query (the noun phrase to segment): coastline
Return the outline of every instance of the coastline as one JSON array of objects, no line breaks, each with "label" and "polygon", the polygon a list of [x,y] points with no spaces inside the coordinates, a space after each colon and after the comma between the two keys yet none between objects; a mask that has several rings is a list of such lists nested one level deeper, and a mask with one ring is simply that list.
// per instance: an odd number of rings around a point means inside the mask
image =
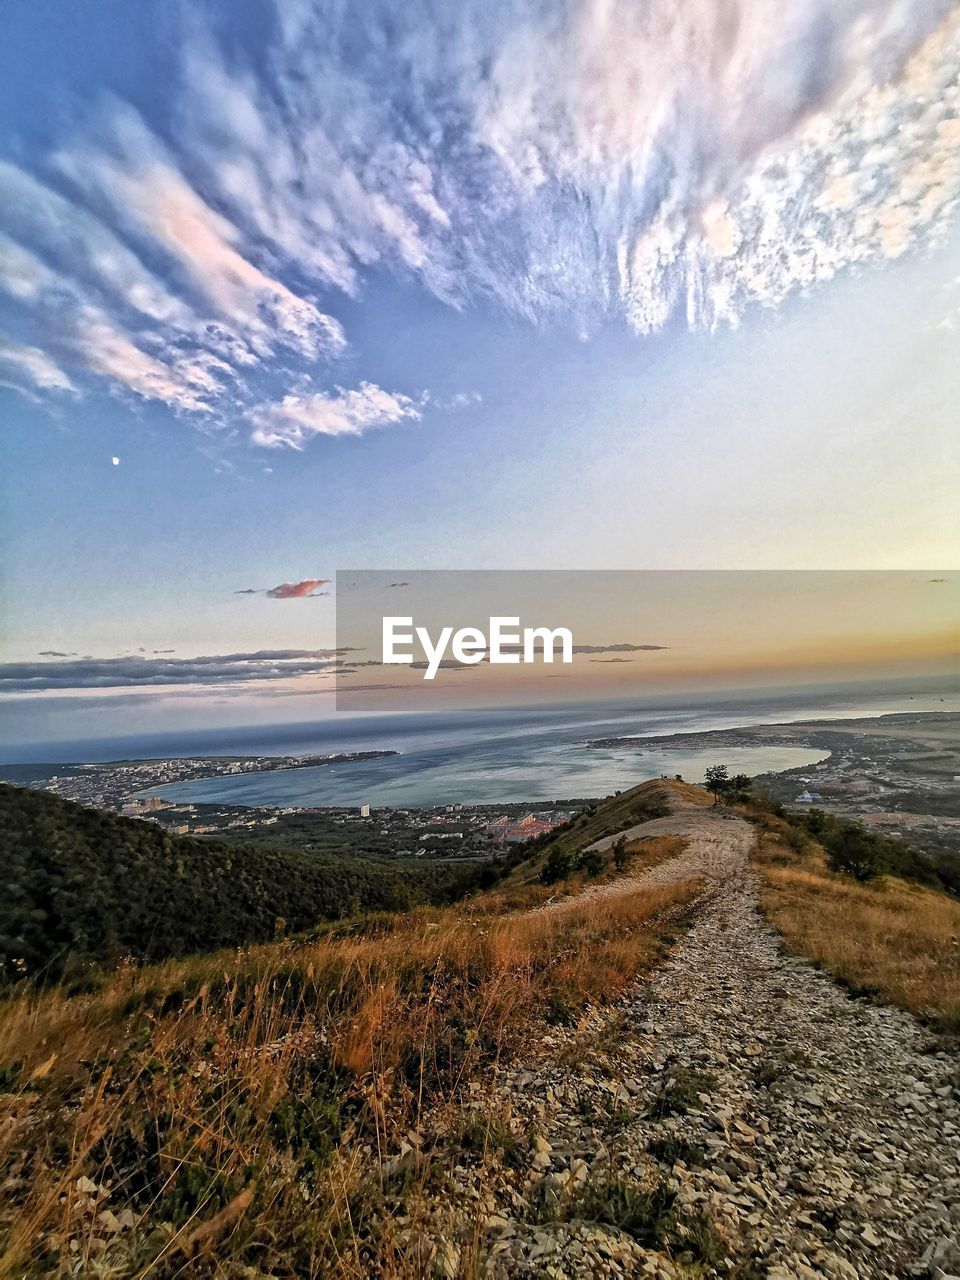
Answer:
[{"label": "coastline", "polygon": [[879,716],[842,720],[818,719],[664,735],[596,739],[587,744],[590,749],[634,749],[641,754],[647,751],[706,749],[738,749],[757,745],[807,747],[825,753],[817,764],[755,775],[755,784],[780,803],[798,807],[815,804],[840,816],[856,819],[889,835],[908,835],[913,843],[930,851],[960,853],[960,713],[952,711],[891,712]]},{"label": "coastline", "polygon": [[[29,768],[0,769],[0,774],[94,807],[150,807],[152,798],[179,809],[189,805],[266,812],[320,811],[363,806],[392,810],[520,805],[532,808],[554,806],[574,795],[600,798],[652,777],[680,775],[698,781],[707,765],[721,764],[754,777],[757,788],[787,807],[812,803],[895,835],[909,832],[912,841],[932,851],[960,853],[960,802],[955,781],[960,775],[960,711],[931,709],[929,703],[921,710],[899,709],[844,717],[827,714],[757,723],[758,707],[741,706],[741,723],[694,728],[675,720],[669,732],[586,737],[591,722],[523,726],[522,731],[491,731],[491,726],[467,723],[444,739],[437,735],[369,742],[366,750],[218,756],[203,754],[85,764],[38,766],[33,781],[8,776]],[[612,718],[596,727],[621,727]]]}]

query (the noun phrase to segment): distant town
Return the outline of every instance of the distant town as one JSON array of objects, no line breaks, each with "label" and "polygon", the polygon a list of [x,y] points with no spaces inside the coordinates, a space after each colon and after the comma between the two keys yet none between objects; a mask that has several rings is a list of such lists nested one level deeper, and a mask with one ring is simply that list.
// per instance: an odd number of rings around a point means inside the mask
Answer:
[{"label": "distant town", "polygon": [[[389,859],[482,859],[551,831],[596,796],[541,803],[461,804],[379,809],[370,805],[289,807],[170,801],[151,793],[166,784],[206,778],[355,762],[398,754],[392,750],[269,757],[193,757],[78,764],[0,766],[0,779],[50,792],[83,805],[157,823],[174,833]],[[960,713],[893,714],[869,719],[798,722],[652,737],[607,738],[588,743],[593,747],[631,747],[641,756],[646,751],[716,749],[717,761],[723,763],[725,750],[759,745],[806,746],[822,750],[825,758],[816,764],[757,776],[755,786],[790,808],[821,807],[842,817],[855,818],[881,834],[900,835],[927,852],[960,854]]]},{"label": "distant town", "polygon": [[456,859],[487,858],[511,846],[545,834],[569,819],[586,800],[572,800],[564,804],[443,805],[412,808],[373,808],[369,805],[288,807],[170,801],[148,793],[166,784],[214,777],[362,761],[397,754],[391,750],[276,757],[190,757],[96,763],[0,767],[0,779],[52,793],[85,806],[157,823],[171,833],[224,838],[234,843],[293,845],[309,850],[401,859]]},{"label": "distant town", "polygon": [[930,852],[960,853],[960,714],[951,712],[897,713],[864,719],[797,722],[653,737],[611,738],[590,742],[591,747],[631,746],[638,751],[672,749],[716,749],[720,761],[725,749],[765,745],[809,747],[822,750],[825,758],[814,765],[756,776],[754,785],[788,807],[802,809],[817,806],[844,818],[854,818],[881,834],[908,837],[911,843]]},{"label": "distant town", "polygon": [[139,793],[165,785],[231,775],[268,772],[349,763],[397,755],[392,749],[318,755],[219,757],[181,757],[74,764],[0,766],[0,780],[41,789],[92,808],[112,809],[121,812],[129,799]]},{"label": "distant town", "polygon": [[442,805],[406,809],[369,806],[267,807],[170,803],[153,796],[129,800],[118,810],[125,816],[154,820],[173,833],[226,838],[233,843],[279,844],[312,850],[396,859],[453,859],[488,858],[509,847],[547,833],[573,816],[574,808],[550,806],[531,810],[527,805]]}]

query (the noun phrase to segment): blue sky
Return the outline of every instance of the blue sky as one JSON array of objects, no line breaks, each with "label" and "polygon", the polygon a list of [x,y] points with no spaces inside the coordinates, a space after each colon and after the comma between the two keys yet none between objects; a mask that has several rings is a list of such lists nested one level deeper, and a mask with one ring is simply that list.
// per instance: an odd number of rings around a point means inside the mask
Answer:
[{"label": "blue sky", "polygon": [[958,8],[938,1],[728,5],[699,0],[635,6],[625,0],[347,6],[306,0],[269,4],[10,3],[0,76],[0,402],[5,456],[2,573],[5,659],[43,665],[45,651],[102,657],[167,649],[183,657],[331,645],[333,598],[272,599],[265,589],[354,567],[951,567],[960,553],[957,329],[960,318]]}]

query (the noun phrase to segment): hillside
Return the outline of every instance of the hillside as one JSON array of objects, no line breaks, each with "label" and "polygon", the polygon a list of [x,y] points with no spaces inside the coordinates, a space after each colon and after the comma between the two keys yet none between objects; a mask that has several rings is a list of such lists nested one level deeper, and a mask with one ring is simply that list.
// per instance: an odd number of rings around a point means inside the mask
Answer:
[{"label": "hillside", "polygon": [[[450,902],[495,877],[476,865],[386,863],[255,843],[235,845],[222,840],[173,835],[154,824],[86,808],[49,794],[0,783],[0,840],[8,853],[3,875],[5,891],[0,909],[0,981],[40,974],[44,979],[74,977],[92,963],[112,965],[126,955],[143,962],[265,941],[359,912],[404,910],[416,905]],[[670,795],[699,803],[710,802],[700,787],[651,780],[582,811],[568,824],[528,848],[514,849],[506,888],[536,882],[550,853],[556,849],[575,854],[597,840],[668,812]]]},{"label": "hillside", "polygon": [[[462,904],[373,917],[314,937],[118,970],[90,995],[70,996],[60,987],[18,991],[0,1005],[0,1275],[32,1280],[53,1276],[174,1277],[347,1277],[461,1277],[460,1267],[434,1271],[421,1256],[418,1203],[424,1195],[445,1199],[444,1169],[475,1160],[485,1145],[484,1120],[476,1108],[499,1067],[550,1029],[577,1023],[590,1005],[613,1002],[661,962],[690,911],[696,891],[687,883],[640,890],[559,913],[535,910],[550,894],[544,887],[474,896]],[[533,1157],[533,1136],[505,1134],[518,1160]]]},{"label": "hillside", "polygon": [[257,846],[235,847],[220,840],[199,840],[167,833],[155,824],[92,810],[44,793],[0,784],[0,844],[4,851],[0,900],[0,979],[39,975],[48,978],[68,976],[92,961],[112,963],[125,956],[147,961],[263,941],[361,911],[389,911],[453,900],[476,884],[478,868],[443,865],[400,867],[354,858],[346,859]]},{"label": "hillside", "polygon": [[[63,986],[13,989],[0,1006],[0,1274],[24,1280],[89,1274],[121,1280],[259,1276],[458,1280],[641,1275],[669,1280],[819,1274],[837,1280],[916,1274],[917,1259],[931,1257],[930,1275],[957,1273],[950,1207],[960,1192],[960,1112],[954,1049],[928,1028],[959,1024],[960,969],[949,942],[960,930],[960,905],[946,893],[887,877],[861,883],[831,869],[824,848],[765,808],[710,806],[701,792],[657,782],[613,798],[585,818],[572,852],[590,838],[605,854],[626,822],[628,859],[574,871],[565,886],[510,883],[452,906],[374,915],[303,937],[115,970],[84,995]],[[832,970],[848,987],[870,988],[905,1011],[851,997],[827,975]],[[80,816],[34,796],[52,823]],[[631,820],[669,800],[670,812],[637,825]]]},{"label": "hillside", "polygon": [[701,787],[680,780],[650,779],[578,812],[569,822],[532,842],[525,852],[526,858],[512,873],[507,882],[519,884],[534,882],[540,877],[551,855],[572,859],[599,840],[625,832],[637,825],[668,814],[675,804],[709,805],[713,802],[710,794]]}]

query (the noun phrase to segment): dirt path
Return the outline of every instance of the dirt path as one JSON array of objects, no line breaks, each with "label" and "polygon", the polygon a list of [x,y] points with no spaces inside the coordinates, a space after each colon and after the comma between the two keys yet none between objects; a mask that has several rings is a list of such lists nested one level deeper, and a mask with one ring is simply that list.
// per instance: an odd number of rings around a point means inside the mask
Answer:
[{"label": "dirt path", "polygon": [[463,1188],[486,1223],[484,1243],[488,1275],[572,1276],[729,1275],[701,1248],[699,1270],[687,1270],[695,1255],[668,1258],[616,1229],[582,1221],[563,1208],[599,1178],[624,1177],[644,1184],[661,1175],[682,1213],[707,1215],[745,1267],[737,1274],[786,1280],[960,1276],[960,1115],[957,1058],[939,1050],[910,1016],[850,997],[808,963],[788,958],[758,912],[755,881],[746,864],[753,831],[744,821],[715,810],[691,807],[643,826],[636,835],[679,834],[689,842],[678,858],[593,892],[623,892],[639,885],[699,877],[709,884],[693,926],[656,980],[622,1005],[612,1045],[598,1022],[593,1053],[582,1033],[560,1030],[547,1036],[527,1066],[500,1079],[496,1099],[540,1135],[528,1170],[487,1179],[481,1196],[464,1170]]},{"label": "dirt path", "polygon": [[622,876],[603,884],[589,886],[580,894],[546,903],[540,910],[565,910],[591,900],[620,896],[646,886],[678,883],[690,879],[703,879],[708,887],[726,879],[745,861],[752,844],[753,833],[749,825],[721,808],[706,808],[677,799],[673,814],[635,826],[613,836],[605,837],[587,846],[588,850],[607,851],[620,837],[630,841],[659,836],[680,836],[687,842],[681,854],[644,871]]}]

